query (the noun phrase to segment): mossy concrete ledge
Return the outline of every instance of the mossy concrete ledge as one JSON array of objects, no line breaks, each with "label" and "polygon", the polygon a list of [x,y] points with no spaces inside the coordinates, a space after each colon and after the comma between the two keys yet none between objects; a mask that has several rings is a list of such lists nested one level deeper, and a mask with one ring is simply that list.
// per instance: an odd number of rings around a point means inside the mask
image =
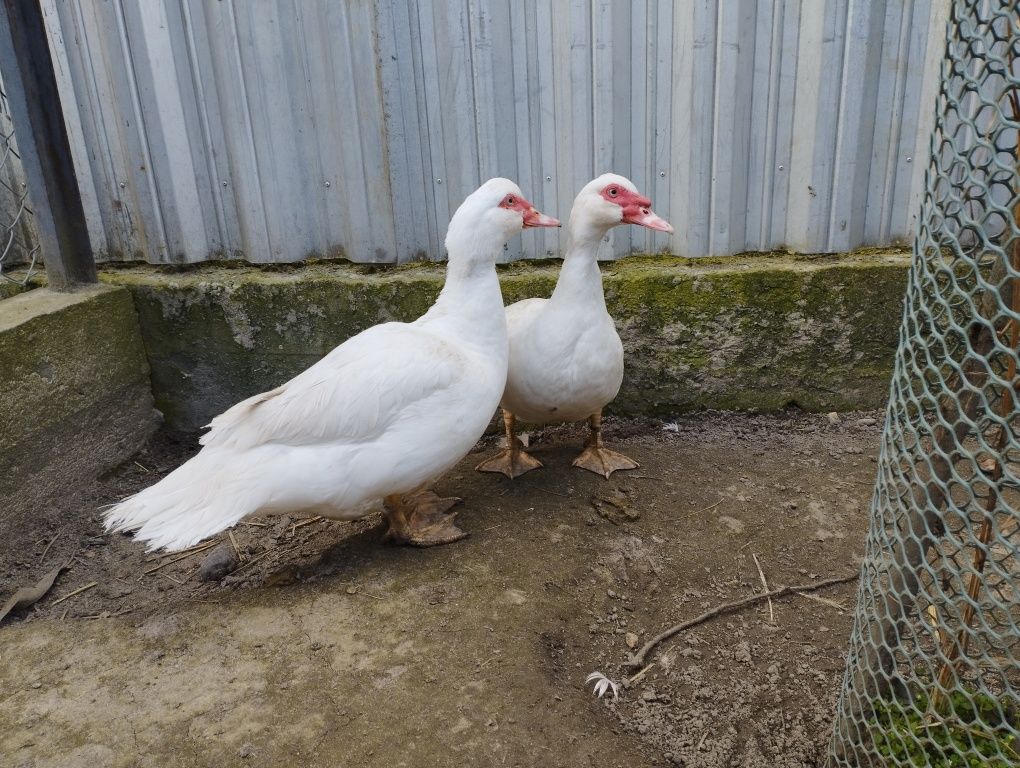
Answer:
[{"label": "mossy concrete ledge", "polygon": [[[871,408],[885,403],[896,341],[909,256],[898,252],[826,257],[755,256],[708,260],[648,257],[626,259],[603,265],[607,301],[625,342],[627,374],[613,412],[632,415],[666,415],[699,408],[778,409],[794,404],[809,410]],[[383,321],[414,319],[427,309],[442,287],[443,265],[412,265],[388,268],[322,263],[293,267],[206,266],[190,269],[135,267],[108,269],[101,279],[129,288],[135,299],[151,370],[155,402],[172,428],[197,429],[241,398],[279,385],[364,328]],[[515,264],[500,269],[506,303],[530,296],[548,296],[556,282],[558,263]]]},{"label": "mossy concrete ledge", "polygon": [[126,460],[138,450],[158,424],[158,414],[153,408],[147,363],[131,295],[125,288],[99,285],[73,293],[55,293],[43,287],[0,301],[0,529],[0,535],[6,542],[18,541],[19,531],[35,541],[46,524],[59,526],[60,521],[49,519],[47,500],[74,493],[79,484]]}]

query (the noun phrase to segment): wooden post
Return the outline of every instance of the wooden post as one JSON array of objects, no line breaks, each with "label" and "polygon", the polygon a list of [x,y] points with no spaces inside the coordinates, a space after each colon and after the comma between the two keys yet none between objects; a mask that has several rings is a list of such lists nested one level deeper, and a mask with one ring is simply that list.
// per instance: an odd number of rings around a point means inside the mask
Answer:
[{"label": "wooden post", "polygon": [[19,151],[27,180],[29,197],[37,221],[41,247],[50,289],[69,292],[80,285],[95,283],[97,278],[78,185],[71,154],[39,0],[0,0],[0,72],[4,81]]}]

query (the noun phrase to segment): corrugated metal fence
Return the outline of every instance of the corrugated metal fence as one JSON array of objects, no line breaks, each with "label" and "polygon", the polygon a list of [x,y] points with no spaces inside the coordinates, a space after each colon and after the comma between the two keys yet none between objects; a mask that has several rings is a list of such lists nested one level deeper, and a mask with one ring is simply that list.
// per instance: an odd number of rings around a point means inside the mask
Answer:
[{"label": "corrugated metal fence", "polygon": [[[630,227],[613,231],[612,253],[662,251],[692,256],[785,248],[811,253],[909,241],[919,203],[930,121],[944,32],[945,3],[925,0],[570,0],[351,0],[344,2],[301,0],[43,0],[93,242],[101,258],[185,262],[236,256],[257,262],[291,261],[314,255],[344,255],[356,261],[404,261],[418,257],[440,258],[447,219],[466,193],[494,174],[514,178],[539,207],[566,219],[575,192],[597,173],[613,169],[632,178],[677,229],[671,238]],[[560,253],[563,233],[529,232],[508,248],[507,258]]]}]

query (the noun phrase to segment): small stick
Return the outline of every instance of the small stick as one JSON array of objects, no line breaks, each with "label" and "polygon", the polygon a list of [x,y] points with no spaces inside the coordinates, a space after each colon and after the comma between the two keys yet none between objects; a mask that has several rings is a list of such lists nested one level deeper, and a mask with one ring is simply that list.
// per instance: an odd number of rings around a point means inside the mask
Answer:
[{"label": "small stick", "polygon": [[664,641],[685,630],[701,624],[720,615],[772,598],[777,598],[796,593],[815,591],[828,587],[856,581],[860,575],[854,574],[849,576],[838,577],[795,586],[783,586],[770,591],[718,606],[693,619],[676,625],[664,631],[650,640],[638,651],[630,656],[626,664],[632,668],[641,668],[647,654]]},{"label": "small stick", "polygon": [[60,620],[63,621],[66,617],[69,610],[69,608],[65,608],[61,615]]},{"label": "small stick", "polygon": [[157,553],[149,555],[146,559],[147,562],[180,555],[184,555],[191,552],[204,550],[216,542],[204,542],[192,546],[182,550],[178,550],[171,553]]},{"label": "small stick", "polygon": [[61,603],[69,598],[79,594],[97,586],[98,586],[98,582],[92,582],[71,592],[54,601],[53,605]]},{"label": "small stick", "polygon": [[173,577],[166,573],[161,574],[166,578],[170,580],[179,585],[183,585],[185,583]]},{"label": "small stick", "polygon": [[[761,581],[766,594],[769,592],[769,587],[765,576],[756,554],[752,552],[752,557],[757,569]],[[767,599],[771,624],[775,625],[774,609],[771,597],[767,598]]]},{"label": "small stick", "polygon": [[643,677],[656,663],[652,662],[647,665],[636,674],[627,680],[628,685],[632,685]]},{"label": "small stick", "polygon": [[293,536],[293,531],[297,529],[313,523],[319,522],[325,519],[321,516],[315,516],[317,517],[308,518],[292,524],[292,534]]},{"label": "small stick", "polygon": [[151,470],[150,470],[137,461],[132,462],[134,463],[146,473],[151,473]]},{"label": "small stick", "polygon": [[713,504],[709,506],[699,510],[698,510],[692,514],[700,514],[714,509],[720,505],[726,499],[721,499]]},{"label": "small stick", "polygon": [[[273,552],[273,550],[267,550],[243,564],[232,572],[232,574],[236,574],[258,561],[264,558]],[[278,553],[281,554],[292,551],[294,548]]]},{"label": "small stick", "polygon": [[106,618],[115,618],[133,612],[134,608],[125,608],[111,614],[103,615],[102,613],[88,616],[80,617],[84,620],[92,620]]},{"label": "small stick", "polygon": [[180,561],[206,550],[216,546],[216,542],[211,542],[198,548],[193,548],[184,554],[164,562],[145,571],[143,573],[138,580],[141,580],[144,576],[160,570],[164,567]]},{"label": "small stick", "polygon": [[228,530],[228,536],[229,538],[239,563],[243,563],[245,558],[241,553],[237,544],[236,540],[232,531]]},{"label": "small stick", "polygon": [[799,596],[833,607],[841,611],[845,612],[846,608],[843,604],[833,600],[819,596],[804,592],[796,592]]},{"label": "small stick", "polygon": [[257,527],[262,528],[269,527],[269,524],[265,523],[261,523],[249,521],[241,521],[241,524],[252,527]]},{"label": "small stick", "polygon": [[40,563],[44,561],[49,550],[55,541],[62,535],[62,531],[53,537],[50,541],[46,546],[40,558]]}]

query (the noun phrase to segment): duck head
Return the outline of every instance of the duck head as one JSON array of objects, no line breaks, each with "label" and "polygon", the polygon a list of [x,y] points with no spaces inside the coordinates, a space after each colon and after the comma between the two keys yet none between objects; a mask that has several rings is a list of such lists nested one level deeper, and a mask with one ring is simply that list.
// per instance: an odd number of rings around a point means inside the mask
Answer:
[{"label": "duck head", "polygon": [[572,231],[592,230],[600,237],[612,227],[622,224],[634,224],[671,234],[674,230],[671,225],[652,211],[650,199],[641,195],[634,184],[628,178],[608,172],[589,182],[577,195],[571,213],[570,224]]},{"label": "duck head", "polygon": [[498,249],[524,228],[537,227],[558,227],[561,223],[556,219],[541,213],[525,198],[516,183],[504,178],[493,178],[484,183],[464,200],[451,219],[445,243],[452,258],[455,254],[489,252],[493,246]]}]

